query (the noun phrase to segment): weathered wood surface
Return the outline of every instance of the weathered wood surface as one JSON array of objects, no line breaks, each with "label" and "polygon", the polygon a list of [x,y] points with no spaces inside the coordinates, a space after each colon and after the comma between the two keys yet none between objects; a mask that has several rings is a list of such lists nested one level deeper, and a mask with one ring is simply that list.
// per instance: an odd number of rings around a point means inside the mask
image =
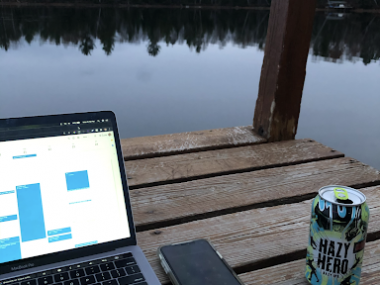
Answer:
[{"label": "weathered wood surface", "polygon": [[[304,276],[305,266],[305,259],[294,261],[267,268],[239,275],[239,276],[246,285],[311,285]],[[365,248],[365,252],[362,270],[362,275],[360,285],[374,285],[380,283],[380,240],[367,243]]]},{"label": "weathered wood surface", "polygon": [[127,160],[142,158],[153,157],[183,153],[240,146],[255,144],[266,142],[266,140],[255,133],[252,126],[246,126],[242,127],[238,127],[218,129],[191,132],[179,133],[164,135],[123,139],[122,138],[121,143],[124,159]]},{"label": "weathered wood surface", "polygon": [[[137,233],[139,243],[162,283],[168,283],[167,278],[159,263],[156,253],[158,247],[165,244],[190,240],[200,238],[208,238],[216,247],[226,259],[231,266],[248,270],[259,269],[272,262],[283,263],[288,258],[298,259],[304,255],[307,243],[310,219],[311,199],[300,203],[253,210],[192,222],[186,224]],[[361,190],[367,197],[368,204],[371,212],[368,233],[369,240],[379,238],[380,226],[380,187],[363,188]]]},{"label": "weathered wood surface", "polygon": [[[299,198],[306,200],[316,195],[318,189],[326,185],[343,185],[355,187],[371,186],[375,184],[380,184],[380,171],[351,158],[334,159],[289,166],[203,179],[182,183],[178,183],[134,190],[130,192],[134,213],[135,222],[138,229],[145,225],[152,224],[150,228],[160,225],[164,226],[184,222],[183,218],[189,218],[193,216],[218,211],[225,213],[228,209],[239,208],[250,205],[260,207],[269,206],[284,203],[294,203]],[[270,202],[270,205],[260,203]]]},{"label": "weathered wood surface", "polygon": [[306,66],[310,43],[314,16],[316,5],[316,0],[272,0],[263,62],[259,87],[259,92],[254,116],[253,125],[258,134],[268,139],[268,141],[279,141],[283,140],[294,139],[297,129],[304,83],[306,72]]},{"label": "weathered wood surface", "polygon": [[295,140],[272,143],[254,145],[184,154],[128,161],[125,162],[126,169],[129,180],[129,185],[131,189],[142,187],[153,186],[173,182],[184,182],[190,180],[246,171],[308,162],[331,158],[343,157],[343,154],[312,140],[306,139],[301,140]]}]

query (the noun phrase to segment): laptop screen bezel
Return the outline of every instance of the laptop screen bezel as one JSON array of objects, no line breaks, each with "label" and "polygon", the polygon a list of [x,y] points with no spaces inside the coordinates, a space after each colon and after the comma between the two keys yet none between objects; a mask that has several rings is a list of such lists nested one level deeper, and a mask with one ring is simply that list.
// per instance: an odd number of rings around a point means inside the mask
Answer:
[{"label": "laptop screen bezel", "polygon": [[[101,253],[113,250],[118,248],[137,244],[135,227],[133,219],[128,186],[125,168],[124,159],[122,152],[115,114],[111,111],[102,111],[100,112],[80,113],[31,117],[4,119],[0,119],[0,127],[9,127],[9,128],[28,125],[58,124],[65,121],[85,121],[107,119],[111,122],[115,139],[115,144],[117,151],[120,172],[129,224],[130,237],[123,239],[113,241],[74,249],[70,249],[65,251],[52,253],[38,256],[4,263],[0,263],[0,275],[12,272],[16,272],[19,270],[11,270],[16,268],[25,269],[25,264],[29,268],[36,267],[49,264],[82,257]],[[33,267],[29,265],[33,263]]]}]

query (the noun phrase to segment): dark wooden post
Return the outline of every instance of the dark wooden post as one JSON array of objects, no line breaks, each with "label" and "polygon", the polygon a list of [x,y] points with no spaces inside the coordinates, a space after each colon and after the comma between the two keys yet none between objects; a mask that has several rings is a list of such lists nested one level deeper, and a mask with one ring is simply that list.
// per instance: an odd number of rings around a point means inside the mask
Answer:
[{"label": "dark wooden post", "polygon": [[268,139],[268,141],[277,141],[294,139],[296,134],[306,71],[307,58],[310,46],[311,36],[314,17],[316,6],[316,0],[272,0],[269,20],[267,37],[259,87],[259,92],[253,122],[254,129],[262,136]]}]

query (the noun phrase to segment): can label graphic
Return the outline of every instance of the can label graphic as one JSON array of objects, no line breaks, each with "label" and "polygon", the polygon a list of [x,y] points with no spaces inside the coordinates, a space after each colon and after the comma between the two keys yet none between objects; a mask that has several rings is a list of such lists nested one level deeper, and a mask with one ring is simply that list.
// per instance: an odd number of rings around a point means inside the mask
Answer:
[{"label": "can label graphic", "polygon": [[366,237],[369,218],[369,210],[365,200],[365,196],[360,192],[354,189],[342,186],[328,186],[320,189],[319,194],[313,201],[312,206],[309,241],[307,249],[306,268],[306,277],[309,282],[314,285],[359,285]]}]

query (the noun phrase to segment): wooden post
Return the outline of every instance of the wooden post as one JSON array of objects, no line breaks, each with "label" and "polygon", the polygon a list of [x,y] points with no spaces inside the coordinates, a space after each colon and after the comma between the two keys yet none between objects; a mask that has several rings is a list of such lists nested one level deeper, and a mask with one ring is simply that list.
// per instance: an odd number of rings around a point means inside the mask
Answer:
[{"label": "wooden post", "polygon": [[272,0],[269,20],[267,37],[259,87],[259,92],[254,116],[253,125],[258,134],[268,139],[268,141],[277,141],[294,139],[296,134],[297,129],[306,70],[307,59],[310,45],[313,23],[317,0]]}]

